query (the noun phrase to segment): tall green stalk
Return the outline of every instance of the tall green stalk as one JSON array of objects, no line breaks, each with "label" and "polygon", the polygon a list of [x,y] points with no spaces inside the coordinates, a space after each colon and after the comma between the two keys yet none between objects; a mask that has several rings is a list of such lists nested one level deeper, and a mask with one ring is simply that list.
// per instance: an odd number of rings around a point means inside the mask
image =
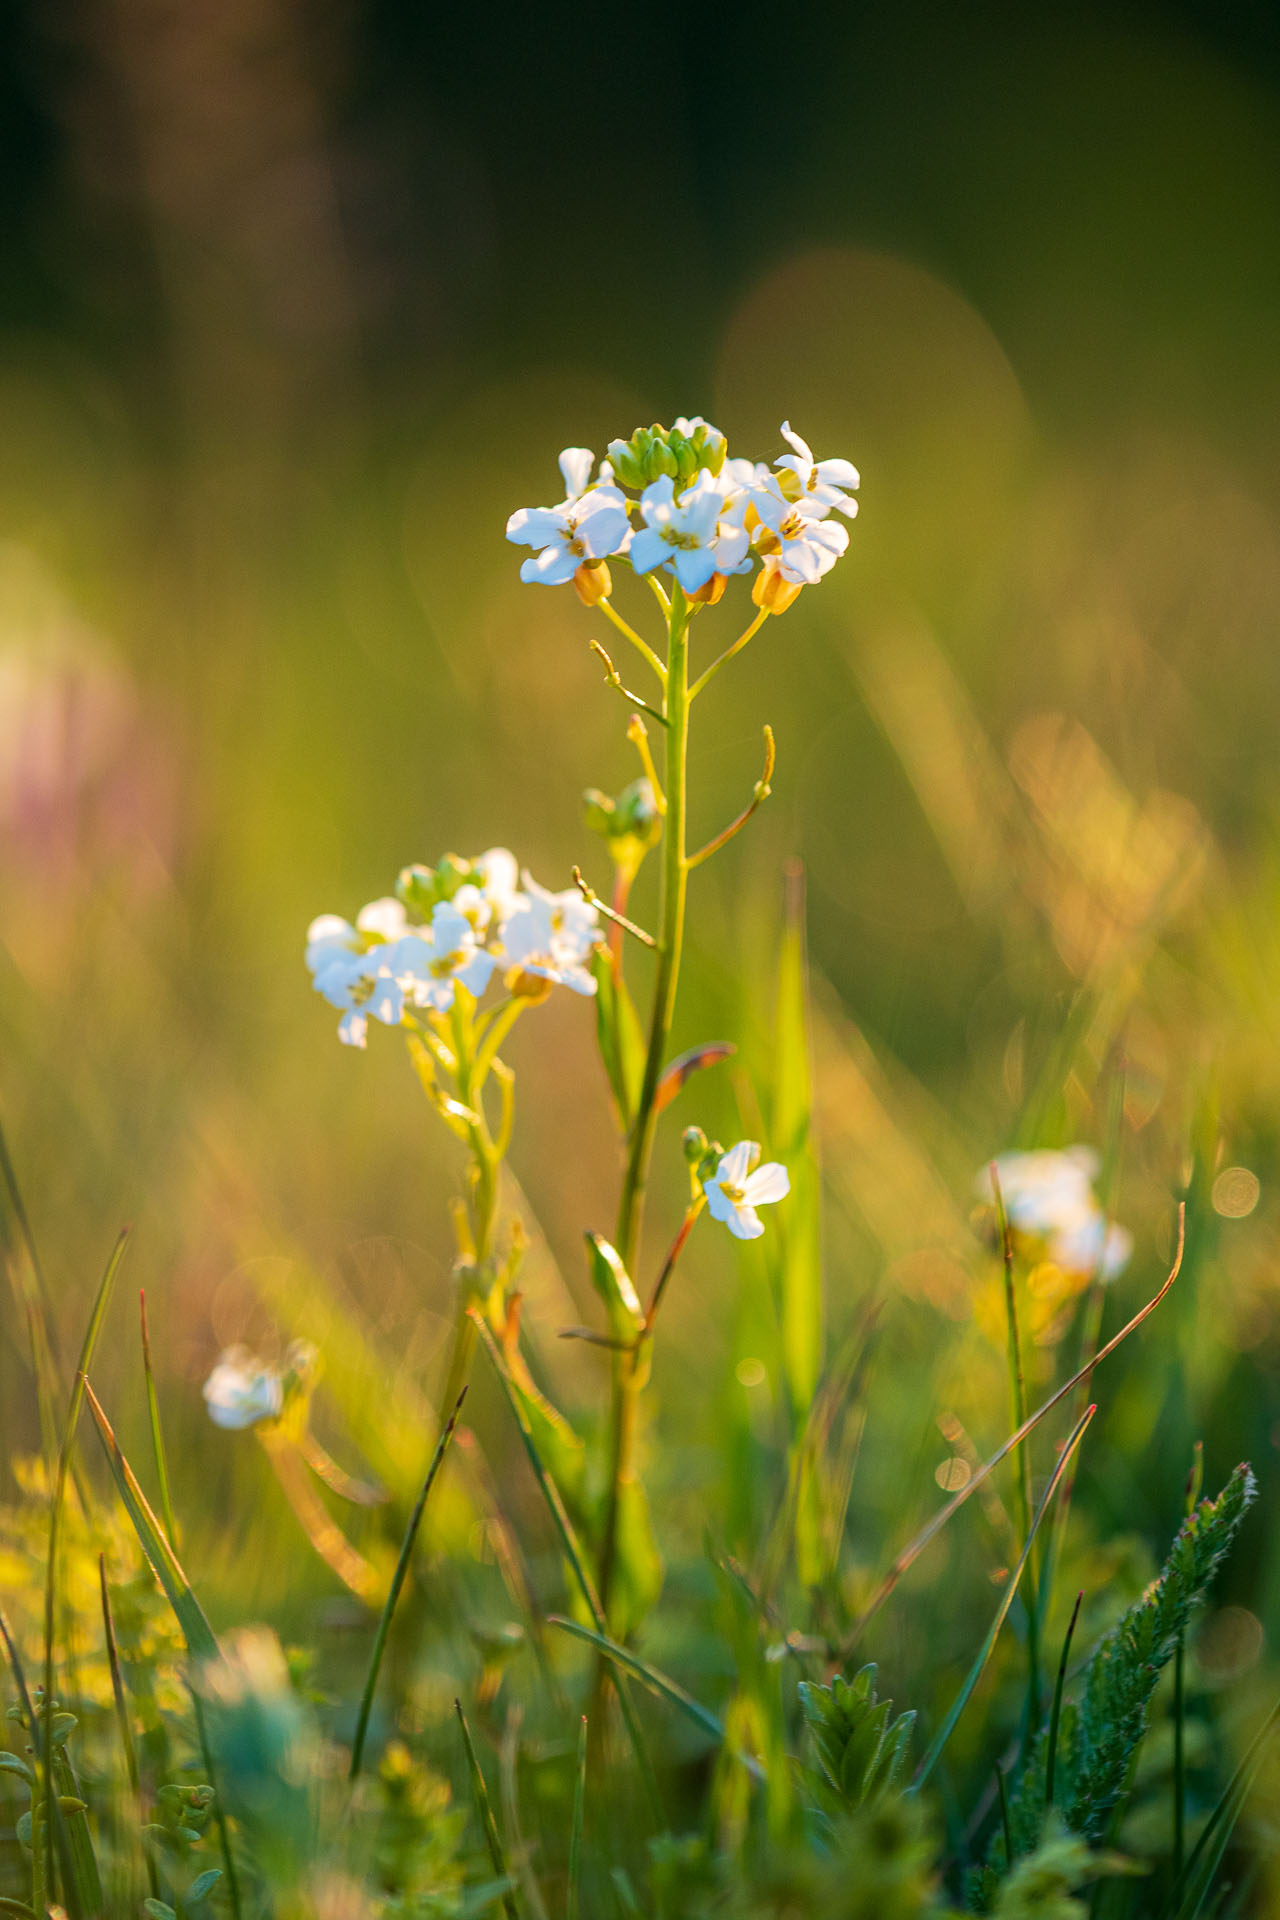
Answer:
[{"label": "tall green stalk", "polygon": [[[656,1101],[674,1012],[682,948],[689,862],[686,854],[687,752],[689,718],[688,633],[691,610],[679,585],[674,584],[670,603],[664,713],[666,724],[665,794],[666,801],[657,944],[657,961],[644,1072],[630,1136],[616,1232],[616,1246],[627,1272],[634,1270],[657,1120]],[[615,1355],[613,1369],[609,1492],[599,1558],[597,1587],[607,1619],[616,1567],[619,1520],[623,1491],[633,1472],[638,1392],[643,1379],[640,1343],[630,1351]]]}]

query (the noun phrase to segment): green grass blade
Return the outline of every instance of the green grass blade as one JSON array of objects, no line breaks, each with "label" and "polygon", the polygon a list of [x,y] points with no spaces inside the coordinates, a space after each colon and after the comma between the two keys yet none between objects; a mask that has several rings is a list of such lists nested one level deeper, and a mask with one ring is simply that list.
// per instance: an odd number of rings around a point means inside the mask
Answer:
[{"label": "green grass blade", "polygon": [[579,1920],[581,1908],[581,1883],[582,1853],[585,1819],[585,1804],[588,1746],[588,1719],[583,1714],[580,1723],[568,1865],[568,1880],[566,1896],[566,1920]]},{"label": "green grass blade", "polygon": [[[146,1824],[146,1810],[141,1788],[136,1746],[123,1684],[105,1567],[105,1555],[100,1553],[98,1559],[100,1594],[104,1633],[116,1717],[130,1790],[137,1807],[140,1828]],[[149,1847],[144,1838],[142,1846],[150,1896],[159,1898],[159,1888],[154,1861]]]},{"label": "green grass blade", "polygon": [[[510,1881],[510,1876],[501,1837],[498,1830],[487,1788],[468,1724],[459,1699],[455,1699],[455,1710],[462,1735],[474,1797],[494,1871],[501,1880]],[[520,1920],[510,1891],[504,1894],[502,1903],[509,1920]]]},{"label": "green grass blade", "polygon": [[[1173,1899],[1182,1898],[1176,1909],[1176,1920],[1195,1920],[1212,1885],[1213,1880],[1257,1774],[1265,1757],[1266,1749],[1280,1721],[1280,1704],[1279,1700],[1273,1707],[1240,1762],[1214,1808],[1187,1863],[1185,1872],[1175,1887]],[[1172,1903],[1166,1913],[1175,1913]]]},{"label": "green grass blade", "polygon": [[917,1770],[909,1791],[918,1791],[930,1776],[984,1671],[1031,1555],[1036,1535],[1066,1470],[1096,1411],[1096,1403],[1087,1409],[1066,1441],[1037,1510],[1017,1564],[1007,1583],[993,1622],[969,1673],[929,1750]]},{"label": "green grass blade", "polygon": [[357,1719],[348,1779],[354,1783],[359,1774],[376,1687],[392,1619],[408,1570],[414,1545],[430,1491],[438,1474],[454,1432],[468,1388],[464,1385],[456,1400],[449,1418],[439,1437],[424,1481],[411,1514],[402,1543],[399,1556],[379,1622]]},{"label": "green grass blade", "polygon": [[213,1790],[213,1812],[225,1874],[228,1897],[234,1920],[242,1920],[242,1905],[239,1884],[230,1843],[230,1837],[202,1700],[196,1688],[188,1682],[199,1745],[208,1783]]},{"label": "green grass blade", "polygon": [[[1082,1589],[1077,1595],[1064,1639],[1052,1700],[1048,1733],[1045,1785],[1045,1810],[1052,1808],[1054,1796],[1054,1781],[1061,1710],[1071,1646],[1083,1597]],[[1012,1862],[1011,1849],[1006,1856]]]},{"label": "green grass blade", "polygon": [[1169,1293],[1180,1271],[1185,1243],[1185,1204],[1178,1205],[1177,1241],[1171,1269],[1162,1285],[1146,1304],[1081,1368],[1060,1387],[971,1475],[964,1486],[935,1514],[898,1555],[870,1601],[837,1651],[838,1663],[844,1665],[866,1629],[912,1564],[966,1501],[1059,1403],[1084,1381],[1100,1363],[1109,1357],[1148,1317]]},{"label": "green grass blade", "polygon": [[[727,1745],[726,1731],[720,1720],[674,1680],[630,1650],[619,1645],[602,1633],[594,1631],[564,1616],[552,1614],[547,1616],[547,1624],[561,1629],[590,1645],[657,1695],[676,1707],[695,1725],[719,1745]],[[753,1756],[735,1751],[735,1756],[755,1779],[764,1781],[764,1770]]]},{"label": "green grass blade", "polygon": [[176,1550],[179,1543],[171,1496],[170,1485],[151,1352],[145,1290],[139,1289],[140,1329],[144,1372],[152,1442],[160,1497],[161,1512],[170,1545]]},{"label": "green grass blade", "polygon": [[42,1774],[45,1803],[45,1830],[49,1845],[53,1845],[56,1794],[52,1743],[52,1705],[54,1694],[54,1652],[59,1554],[59,1535],[68,1471],[87,1385],[87,1374],[105,1318],[113,1285],[127,1242],[127,1229],[118,1236],[99,1283],[84,1336],[60,1444],[55,1478],[50,1501],[48,1547],[45,1586],[44,1627],[44,1677],[45,1711]]},{"label": "green grass blade", "polygon": [[217,1659],[219,1651],[215,1635],[182,1568],[121,1449],[110,1424],[87,1379],[84,1388],[117,1489],[146,1556],[169,1601],[193,1657]]},{"label": "green grass blade", "polygon": [[[476,1314],[471,1315],[517,1425],[527,1457],[551,1515],[563,1549],[588,1610],[603,1640],[606,1624],[602,1605],[575,1531],[558,1490],[542,1462],[525,1409],[510,1379],[504,1359],[486,1323]],[[619,1704],[651,1808],[660,1823],[663,1816],[656,1778],[625,1682],[619,1677],[617,1689]]]}]

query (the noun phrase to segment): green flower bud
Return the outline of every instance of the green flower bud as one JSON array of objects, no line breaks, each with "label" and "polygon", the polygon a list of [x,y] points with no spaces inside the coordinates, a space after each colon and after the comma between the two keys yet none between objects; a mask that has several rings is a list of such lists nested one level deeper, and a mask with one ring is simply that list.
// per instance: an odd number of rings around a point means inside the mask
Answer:
[{"label": "green flower bud", "polygon": [[687,1128],[682,1137],[682,1145],[685,1159],[691,1167],[696,1168],[708,1153],[709,1143],[703,1130],[695,1125]]},{"label": "green flower bud", "polygon": [[413,864],[403,868],[397,878],[394,889],[395,895],[409,912],[425,920],[429,919],[436,902],[435,877],[433,871],[422,864]]},{"label": "green flower bud", "polygon": [[616,811],[615,801],[599,789],[586,789],[583,795],[585,821],[589,829],[606,838],[611,837],[614,830],[613,823]]}]

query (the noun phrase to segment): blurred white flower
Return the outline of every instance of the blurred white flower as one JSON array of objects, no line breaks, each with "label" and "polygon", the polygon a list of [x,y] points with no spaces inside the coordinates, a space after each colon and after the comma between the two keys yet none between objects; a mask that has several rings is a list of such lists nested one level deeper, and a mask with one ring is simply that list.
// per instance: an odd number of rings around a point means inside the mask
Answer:
[{"label": "blurred white flower", "polygon": [[525,892],[517,896],[515,906],[502,928],[503,966],[547,979],[586,996],[596,993],[598,984],[588,965],[599,938],[598,914],[573,887],[557,894],[541,888],[527,871],[524,875]]},{"label": "blurred white flower", "polygon": [[677,496],[674,481],[666,474],[646,487],[638,502],[646,525],[633,536],[629,554],[636,573],[645,574],[662,565],[671,568],[685,593],[696,593],[717,573],[727,574],[741,570],[748,561],[748,536],[744,529],[725,520],[726,493],[719,480],[706,469],[700,471],[694,484]]},{"label": "blurred white flower", "polygon": [[203,1393],[210,1417],[218,1427],[230,1430],[245,1429],[263,1420],[278,1418],[283,1406],[283,1387],[280,1374],[257,1358],[247,1348],[236,1346],[224,1352],[204,1384]]},{"label": "blurred white flower", "polygon": [[519,868],[515,856],[506,848],[499,847],[490,849],[480,855],[473,863],[483,876],[483,891],[497,922],[500,926],[515,908],[519,897]]},{"label": "blurred white flower", "polygon": [[[359,923],[370,910],[364,909],[355,926],[336,915],[328,914],[317,917],[308,928],[305,958],[315,989],[344,1014],[337,1031],[343,1044],[365,1047],[369,1016],[391,1026],[398,1025],[403,1015],[404,993],[383,964],[392,945]],[[404,910],[397,901],[373,902],[375,909],[396,908],[403,922]],[[392,925],[391,914],[375,916]]]},{"label": "blurred white flower", "polygon": [[507,540],[539,550],[521,565],[521,579],[527,583],[567,584],[586,560],[599,560],[623,550],[631,537],[625,498],[618,488],[606,484],[575,494],[574,483],[588,476],[592,457],[587,449],[570,448],[561,455],[560,464],[570,495],[562,504],[551,508],[519,509],[509,517],[506,529]]},{"label": "blurred white flower", "polygon": [[[998,1155],[995,1165],[1008,1220],[1015,1233],[1043,1244],[1046,1258],[1066,1272],[1112,1280],[1123,1270],[1132,1254],[1133,1238],[1123,1226],[1106,1222],[1093,1186],[1101,1164],[1095,1151],[1085,1145],[1061,1150],[1039,1150]],[[995,1203],[990,1168],[984,1168],[977,1178],[977,1191],[987,1202]]]},{"label": "blurred white flower", "polygon": [[711,1216],[726,1225],[734,1236],[743,1239],[755,1239],[764,1233],[764,1226],[755,1210],[760,1205],[777,1203],[791,1191],[788,1173],[780,1163],[768,1163],[759,1167],[760,1146],[754,1141],[741,1141],[723,1155],[714,1171],[702,1184]]},{"label": "blurred white flower", "polygon": [[852,519],[857,513],[858,504],[845,489],[858,489],[860,478],[857,470],[848,460],[838,459],[816,461],[808,444],[790,429],[789,422],[783,422],[780,433],[795,451],[780,458],[774,465],[795,474],[806,503],[821,508],[822,516],[834,509]]}]

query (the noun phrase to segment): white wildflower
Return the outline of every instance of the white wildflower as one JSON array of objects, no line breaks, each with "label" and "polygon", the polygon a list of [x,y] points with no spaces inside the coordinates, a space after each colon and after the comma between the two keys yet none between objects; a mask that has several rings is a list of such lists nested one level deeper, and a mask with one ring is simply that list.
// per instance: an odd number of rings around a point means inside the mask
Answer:
[{"label": "white wildflower", "polygon": [[600,937],[598,914],[573,888],[555,894],[539,886],[527,871],[524,875],[525,892],[517,896],[516,906],[502,926],[503,963],[506,968],[542,977],[586,996],[596,993],[598,984],[588,965]]},{"label": "white wildflower", "polygon": [[[1040,1150],[1004,1154],[996,1158],[996,1171],[1010,1227],[1017,1233],[1043,1245],[1046,1258],[1066,1272],[1113,1280],[1124,1268],[1132,1254],[1132,1237],[1124,1227],[1107,1223],[1093,1187],[1101,1164],[1095,1151],[1085,1145],[1061,1150]],[[995,1202],[989,1167],[978,1174],[977,1190],[988,1202]]]},{"label": "white wildflower", "polygon": [[253,1355],[247,1348],[236,1346],[224,1352],[204,1384],[203,1393],[210,1417],[218,1427],[230,1430],[245,1429],[261,1421],[278,1418],[283,1408],[283,1384],[280,1374]]},{"label": "white wildflower", "polygon": [[660,566],[670,567],[686,594],[697,593],[716,573],[727,574],[742,570],[749,562],[747,532],[725,519],[726,494],[717,478],[703,468],[694,483],[677,496],[674,481],[665,474],[645,488],[639,503],[645,526],[633,535],[629,554],[636,573],[645,574]]},{"label": "white wildflower", "polygon": [[848,460],[838,459],[816,461],[809,445],[784,422],[780,432],[795,451],[774,463],[779,468],[790,471],[797,480],[806,503],[820,508],[822,517],[834,508],[851,519],[857,514],[858,504],[846,490],[859,488],[860,478],[857,470]]},{"label": "white wildflower", "polygon": [[506,533],[508,540],[539,550],[521,566],[521,579],[527,583],[560,584],[570,581],[584,563],[627,550],[631,535],[625,497],[613,483],[612,469],[605,463],[598,483],[593,487],[589,478],[595,455],[588,449],[571,447],[562,451],[559,462],[567,497],[556,507],[517,510],[508,519]]},{"label": "white wildflower", "polygon": [[779,1162],[759,1166],[760,1146],[754,1141],[741,1141],[721,1157],[714,1171],[702,1184],[711,1216],[726,1225],[734,1236],[743,1239],[755,1239],[764,1233],[764,1226],[756,1211],[756,1207],[781,1201],[790,1191],[789,1175]]}]

